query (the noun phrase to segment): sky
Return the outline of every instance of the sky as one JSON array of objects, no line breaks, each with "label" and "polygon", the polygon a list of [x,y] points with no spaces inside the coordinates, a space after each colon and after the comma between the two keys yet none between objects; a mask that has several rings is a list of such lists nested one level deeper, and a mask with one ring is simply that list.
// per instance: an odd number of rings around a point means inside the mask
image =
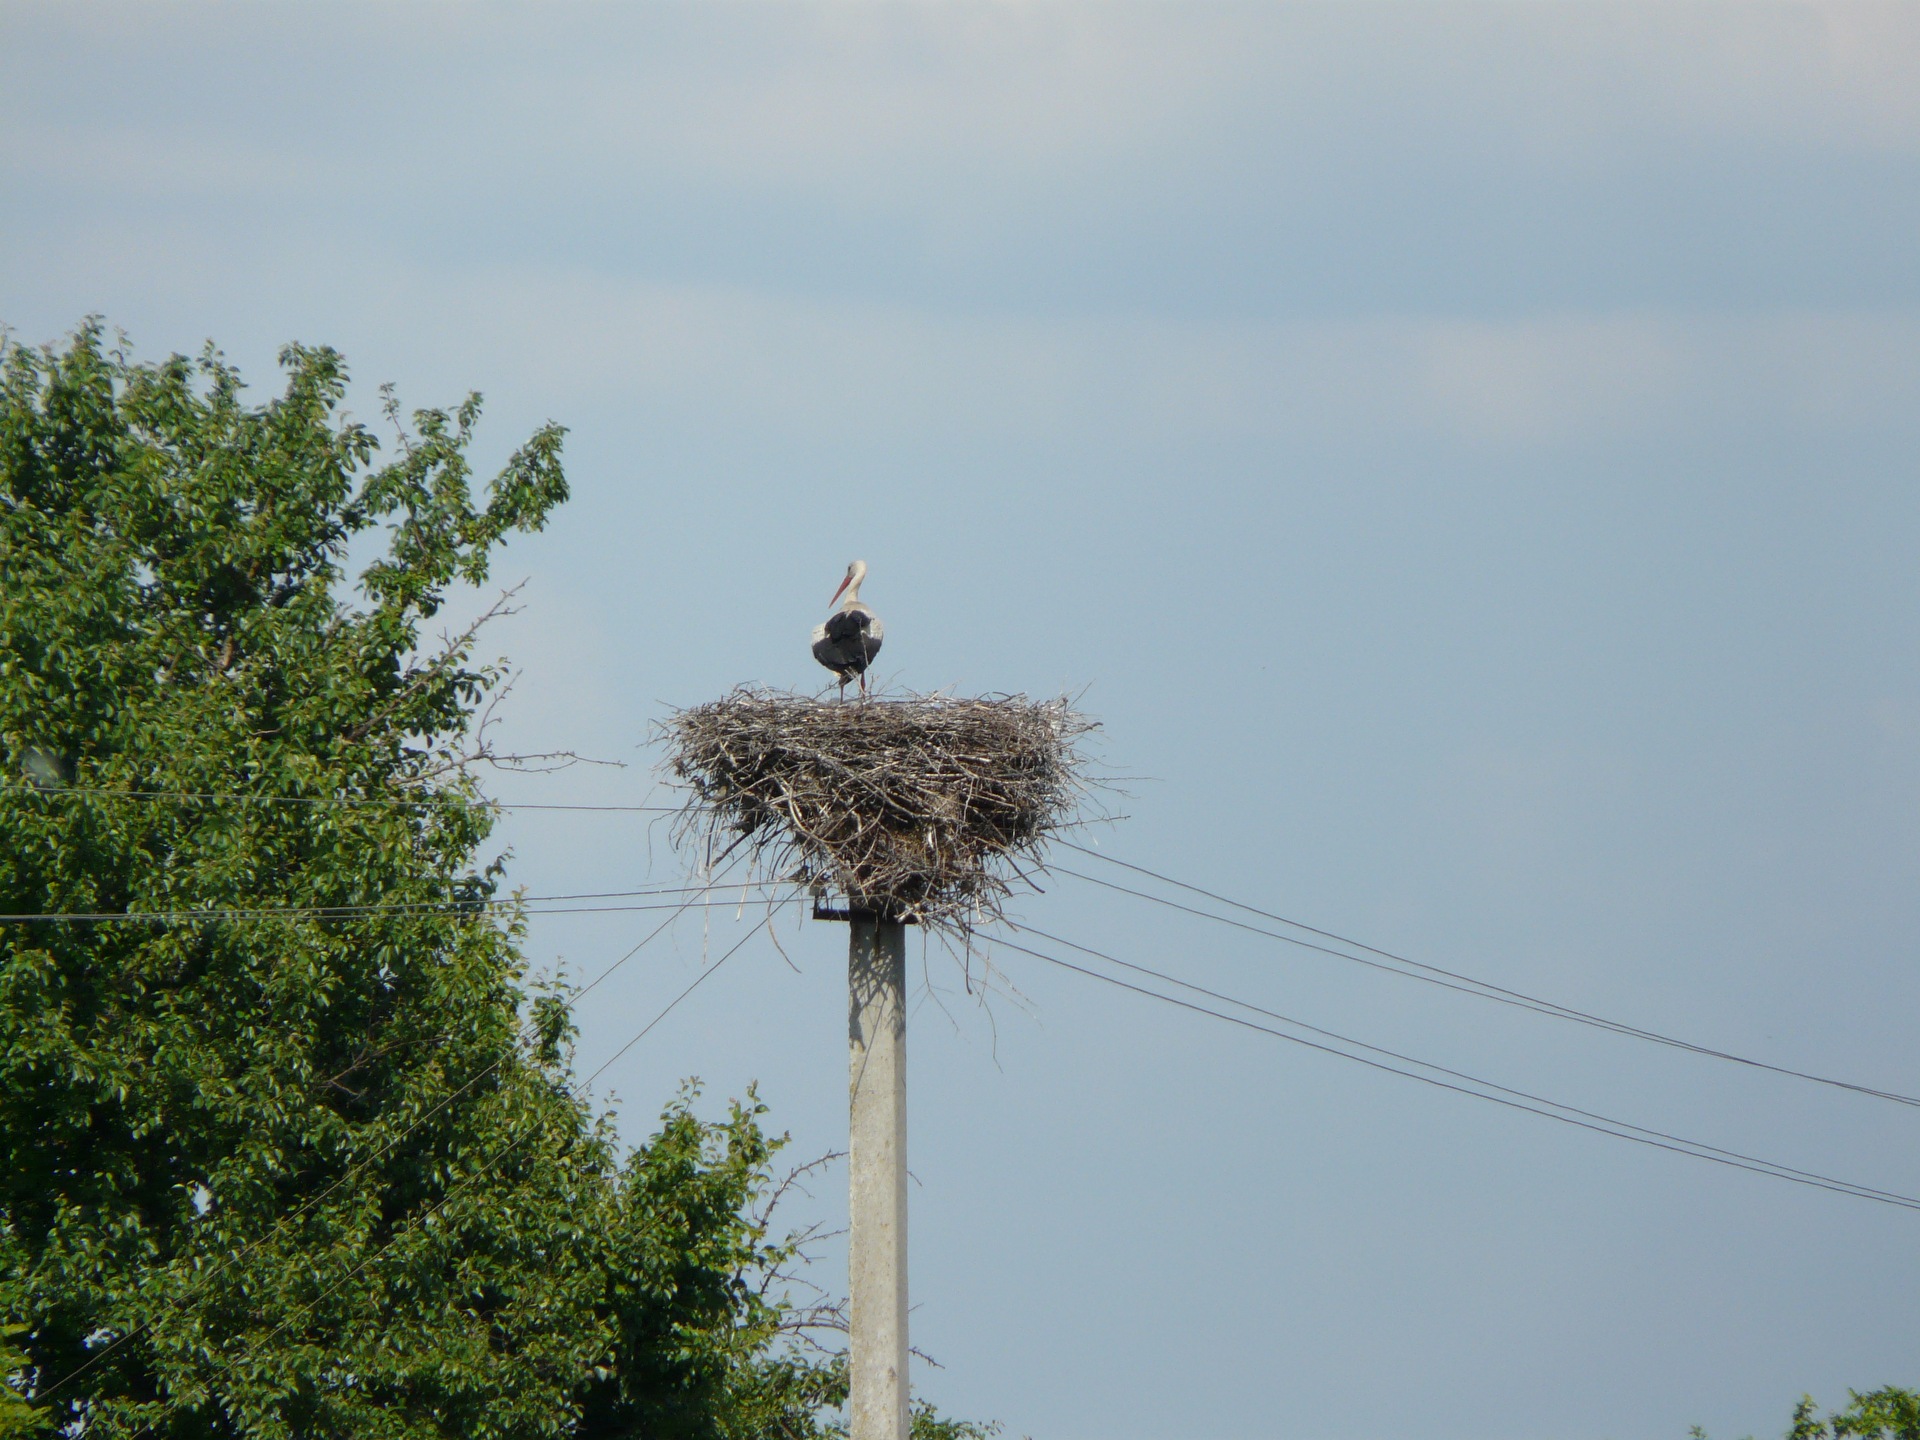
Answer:
[{"label": "sky", "polygon": [[[28,4],[0,2],[0,319],[22,343],[55,342],[96,312],[150,359],[216,342],[267,397],[286,341],[337,346],[369,418],[385,381],[413,406],[487,396],[479,450],[495,464],[544,419],[565,423],[572,501],[495,567],[521,608],[486,637],[519,668],[501,739],[623,763],[487,783],[519,802],[666,804],[654,727],[739,683],[818,688],[805,637],[853,557],[887,629],[884,688],[1072,697],[1093,718],[1111,822],[1083,835],[1101,852],[1429,964],[1774,1065],[1920,1094],[1920,663],[1920,6],[1277,3]],[[999,989],[983,1003],[948,955],[914,941],[910,1072],[913,1319],[919,1393],[1037,1440],[1503,1440],[1781,1433],[1797,1396],[1920,1382],[1920,1215],[1632,1144],[1395,1077],[998,950]],[[1920,1193],[1920,1112],[1412,983],[1058,875],[1014,908],[1032,926],[1331,1030],[1639,1125],[1905,1194]],[[593,1085],[636,1142],[688,1076],[711,1112],[753,1083],[797,1162],[845,1143],[843,931],[783,914]],[[649,814],[513,812],[496,837],[531,894],[677,884],[693,862]],[[579,1069],[594,1071],[761,916],[685,920],[614,973],[580,1009]],[[528,959],[588,980],[652,928],[647,913],[536,920]],[[843,1214],[845,1172],[831,1168],[781,1212],[797,1225]],[[1062,866],[1133,884],[1102,860],[1058,852]]]}]

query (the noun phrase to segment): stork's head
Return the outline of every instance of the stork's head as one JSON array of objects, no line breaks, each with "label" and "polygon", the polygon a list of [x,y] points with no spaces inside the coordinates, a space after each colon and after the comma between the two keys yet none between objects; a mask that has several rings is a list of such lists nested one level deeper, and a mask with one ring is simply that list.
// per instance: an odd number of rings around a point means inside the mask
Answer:
[{"label": "stork's head", "polygon": [[856,560],[849,565],[842,581],[830,599],[830,604],[840,600],[843,594],[849,602],[858,600],[860,587],[867,573],[867,564],[861,560]]}]

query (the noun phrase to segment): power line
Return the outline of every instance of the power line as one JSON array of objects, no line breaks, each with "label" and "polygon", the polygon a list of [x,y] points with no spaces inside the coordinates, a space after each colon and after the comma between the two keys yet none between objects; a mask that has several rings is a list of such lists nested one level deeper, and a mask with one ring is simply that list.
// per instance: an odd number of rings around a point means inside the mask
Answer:
[{"label": "power line", "polygon": [[[1581,1128],[1718,1164],[1900,1208],[1920,1210],[1920,1199],[1749,1157],[1678,1137],[1653,1138],[1664,1134],[1603,1117],[1582,1118],[1590,1113],[1512,1090],[1426,1062],[1395,1056],[1443,1074],[1453,1075],[1504,1094],[1492,1094],[1395,1066],[1144,987],[998,937],[994,942],[1059,967],[1168,1004],[1395,1075]],[[1164,982],[1181,986],[1186,982],[1125,962],[1115,962]],[[1229,997],[1219,996],[1223,1001],[1270,1017],[1275,1013]],[[1318,1034],[1332,1034],[1284,1017],[1275,1017]],[[1362,1046],[1379,1054],[1396,1054],[1370,1046]]]},{"label": "power line", "polygon": [[[374,1164],[392,1154],[406,1139],[501,1067],[509,1056],[505,1053],[434,1104],[372,1154],[352,1166],[345,1173],[290,1214],[278,1218],[269,1234],[246,1244],[204,1273],[208,1282],[258,1249],[288,1224],[299,1220],[344,1186],[363,1175]],[[689,899],[620,957],[567,999],[562,1008],[570,1012],[578,1003],[673,924],[680,915],[697,906]],[[102,1361],[113,1351],[151,1329],[150,1321],[112,1341],[35,1398],[48,1397]],[[534,1026],[530,1021],[515,1037],[515,1047],[532,1037]],[[695,890],[729,887],[733,882],[719,878]],[[769,905],[769,921],[772,911],[791,901],[777,901]],[[729,845],[715,863],[723,862],[734,847]],[[443,1033],[435,1039],[451,1038]]]},{"label": "power line", "polygon": [[[347,1283],[357,1277],[408,1234],[433,1218],[459,1193],[485,1175],[541,1128],[537,1118],[534,1124],[494,1152],[474,1170],[451,1183],[441,1197],[428,1207],[408,1229],[397,1229],[389,1239],[313,1299],[298,1308],[268,1333],[263,1344],[270,1344]],[[716,961],[710,965],[631,1038],[591,1074],[568,1089],[569,1098],[579,1100],[590,1085],[653,1030],[773,918],[770,912]],[[142,1425],[128,1440],[137,1440],[151,1433],[156,1420]],[[790,899],[777,902],[770,909],[794,902]],[[209,1348],[205,1352],[211,1360],[216,1354]],[[222,1369],[228,1368],[223,1358],[218,1361]]]},{"label": "power line", "polygon": [[[0,913],[0,923],[167,923],[212,920],[254,920],[293,916],[324,918],[354,918],[384,914],[407,915],[436,914],[479,915],[526,905],[548,905],[576,899],[652,897],[708,890],[710,886],[693,887],[663,887],[622,892],[598,892],[569,895],[511,897],[503,899],[373,903],[358,905],[260,907],[256,908],[220,907],[167,911]],[[529,910],[530,915],[613,913],[679,908],[669,904],[574,906]],[[782,882],[735,881],[744,888],[765,888]],[[693,908],[724,908],[734,901],[707,902]]]},{"label": "power line", "polygon": [[1022,923],[1018,929],[1126,969],[1290,1025],[1316,1035],[1524,1100],[1662,1141],[1667,1141],[1814,1181],[1834,1183],[1862,1193],[1904,1203],[1913,1197],[1841,1180],[1646,1127],[1527,1092],[1326,1029],[1221,992],[1159,972]]},{"label": "power line", "polygon": [[513,803],[448,795],[427,799],[407,799],[392,797],[274,795],[245,792],[215,792],[89,788],[63,786],[35,787],[28,789],[0,790],[0,794],[37,795],[47,797],[164,800],[209,802],[422,809],[486,809],[500,811],[547,811],[577,813],[679,813],[681,806],[536,803]]},{"label": "power line", "polygon": [[1079,852],[1247,912],[1380,957],[1389,964],[1243,922],[1057,865],[1048,870],[1199,917],[1329,956],[1490,1001],[1711,1058],[1918,1108],[1920,1097],[1781,1066],[1618,1021],[1418,961],[1236,901],[1188,883],[1062,840],[1057,843]]}]

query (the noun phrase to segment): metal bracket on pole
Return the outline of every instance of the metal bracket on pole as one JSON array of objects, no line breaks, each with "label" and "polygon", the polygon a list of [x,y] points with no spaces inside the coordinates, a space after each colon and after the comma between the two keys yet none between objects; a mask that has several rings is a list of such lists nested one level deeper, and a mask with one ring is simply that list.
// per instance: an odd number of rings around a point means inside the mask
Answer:
[{"label": "metal bracket on pole", "polygon": [[816,920],[847,922],[858,920],[887,920],[900,925],[918,924],[917,920],[910,917],[889,916],[878,911],[847,906],[835,907],[822,895],[816,893],[813,898],[812,918]]}]

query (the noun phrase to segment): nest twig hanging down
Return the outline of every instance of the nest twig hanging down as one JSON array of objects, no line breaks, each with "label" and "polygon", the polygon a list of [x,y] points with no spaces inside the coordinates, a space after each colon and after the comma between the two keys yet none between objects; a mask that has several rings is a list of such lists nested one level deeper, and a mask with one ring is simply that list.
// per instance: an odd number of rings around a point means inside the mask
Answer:
[{"label": "nest twig hanging down", "polygon": [[1072,821],[1088,784],[1075,743],[1096,726],[1062,702],[1034,703],[1020,696],[968,699],[928,696],[846,703],[744,687],[718,701],[676,712],[663,725],[671,773],[692,792],[680,822],[680,834],[748,845],[762,877],[843,895],[851,908],[965,933],[996,917],[1026,865],[1039,866],[1044,837]]}]

